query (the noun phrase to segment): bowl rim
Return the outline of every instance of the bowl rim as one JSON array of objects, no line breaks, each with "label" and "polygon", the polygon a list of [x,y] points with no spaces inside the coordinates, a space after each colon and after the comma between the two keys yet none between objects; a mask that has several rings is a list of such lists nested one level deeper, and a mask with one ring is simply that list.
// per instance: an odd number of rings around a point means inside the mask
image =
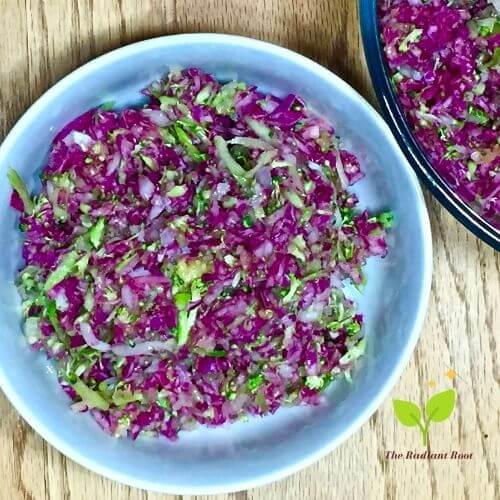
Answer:
[{"label": "bowl rim", "polygon": [[359,0],[360,24],[365,56],[373,85],[384,117],[408,161],[419,177],[441,205],[445,207],[450,214],[476,236],[496,250],[500,252],[500,230],[496,229],[463,201],[458,196],[435,169],[427,158],[427,154],[415,138],[391,84],[389,76],[389,69],[383,53],[378,27],[377,0]]},{"label": "bowl rim", "polygon": [[55,432],[32,412],[28,402],[17,395],[10,383],[8,375],[0,364],[0,386],[11,403],[27,423],[44,439],[64,455],[87,469],[128,486],[165,493],[185,495],[228,493],[250,489],[279,480],[304,468],[326,455],[347,439],[365,423],[383,402],[401,375],[413,352],[425,320],[431,287],[432,269],[432,238],[429,218],[424,199],[417,177],[399,148],[387,124],[368,102],[346,82],[323,66],[298,53],[271,43],[247,37],[214,33],[195,33],[162,36],[137,42],[117,48],[86,63],[68,74],[38,98],[19,119],[0,146],[0,165],[4,162],[7,152],[48,100],[63,90],[78,83],[79,78],[88,72],[119,60],[124,54],[139,53],[154,47],[171,47],[180,44],[230,44],[234,46],[258,49],[307,67],[335,87],[350,95],[366,107],[386,137],[388,143],[400,159],[400,164],[417,196],[419,202],[416,207],[422,238],[422,262],[423,270],[421,278],[418,303],[413,323],[408,326],[408,338],[390,375],[378,392],[352,422],[324,445],[290,465],[278,466],[267,473],[248,480],[232,482],[230,478],[223,486],[210,484],[183,486],[176,485],[175,481],[161,480],[154,482],[126,475],[109,466],[89,458],[76,447],[68,444]]}]

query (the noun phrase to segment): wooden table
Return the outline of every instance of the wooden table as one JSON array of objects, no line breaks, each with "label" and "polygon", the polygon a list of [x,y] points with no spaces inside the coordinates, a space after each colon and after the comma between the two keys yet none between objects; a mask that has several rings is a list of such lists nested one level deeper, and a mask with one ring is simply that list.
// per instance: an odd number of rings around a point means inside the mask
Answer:
[{"label": "wooden table", "polygon": [[[432,224],[434,253],[434,277],[428,315],[417,350],[391,396],[423,404],[430,395],[441,389],[455,387],[458,395],[457,408],[450,419],[431,428],[433,451],[473,452],[472,460],[386,460],[385,451],[421,450],[419,432],[402,426],[395,421],[390,397],[362,429],[331,454],[302,472],[269,486],[217,498],[252,499],[415,499],[492,499],[499,496],[498,466],[500,462],[498,364],[500,321],[500,256],[469,233],[428,195],[427,200]],[[0,133],[2,138],[32,102],[59,79],[89,59],[127,43],[161,35],[183,32],[225,32],[251,36],[289,47],[329,67],[375,103],[359,38],[357,1],[351,0],[0,0],[2,40],[0,44]],[[45,442],[26,425],[4,397],[0,395],[0,468],[3,472],[0,499],[84,499],[167,498],[117,484],[88,471],[64,457]]]}]

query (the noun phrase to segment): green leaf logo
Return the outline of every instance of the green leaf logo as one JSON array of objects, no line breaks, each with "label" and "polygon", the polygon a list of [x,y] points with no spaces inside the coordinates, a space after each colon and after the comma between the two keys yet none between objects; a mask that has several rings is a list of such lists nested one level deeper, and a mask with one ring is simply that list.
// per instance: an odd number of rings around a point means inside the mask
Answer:
[{"label": "green leaf logo", "polygon": [[452,389],[433,395],[427,402],[425,408],[426,416],[428,420],[436,422],[441,422],[449,418],[454,410],[456,394],[454,390]]},{"label": "green leaf logo", "polygon": [[429,426],[431,422],[442,422],[448,419],[453,412],[456,400],[456,393],[454,389],[450,389],[445,391],[438,393],[429,398],[425,406],[425,413],[415,404],[409,401],[401,400],[397,399],[393,400],[393,407],[396,418],[403,425],[409,427],[418,426],[421,433],[423,445],[428,446],[428,438]]},{"label": "green leaf logo", "polygon": [[400,423],[406,426],[410,427],[417,426],[421,419],[421,412],[419,407],[413,403],[407,401],[397,399],[393,401],[393,406],[395,414]]}]

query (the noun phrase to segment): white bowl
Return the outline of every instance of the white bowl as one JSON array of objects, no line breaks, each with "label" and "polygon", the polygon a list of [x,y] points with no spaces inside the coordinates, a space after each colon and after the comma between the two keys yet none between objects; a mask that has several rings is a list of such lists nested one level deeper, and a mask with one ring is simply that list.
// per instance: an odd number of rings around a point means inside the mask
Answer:
[{"label": "white bowl", "polygon": [[[387,126],[370,105],[345,82],[311,60],[283,48],[251,39],[217,34],[190,34],[158,38],[127,46],[100,57],[68,75],[39,99],[18,122],[0,147],[0,163],[5,181],[0,184],[0,244],[5,253],[0,265],[1,288],[0,293],[0,384],[8,398],[29,424],[51,444],[71,459],[94,471],[131,486],[177,494],[204,494],[242,490],[277,480],[302,468],[331,451],[360,427],[384,400],[400,375],[415,346],[425,314],[431,283],[431,238],[428,217],[420,188],[415,175],[400,151]],[[17,216],[8,206],[10,190],[5,179],[6,169],[13,165],[34,189],[37,175],[46,158],[51,140],[62,126],[84,111],[105,101],[114,100],[118,106],[141,103],[140,90],[174,66],[198,66],[222,80],[237,78],[279,95],[294,91],[334,125],[348,147],[358,155],[366,177],[354,187],[362,206],[374,210],[390,208],[395,211],[397,221],[389,236],[390,252],[386,259],[371,258],[367,267],[368,282],[365,293],[356,298],[366,319],[367,353],[354,369],[353,384],[337,381],[327,393],[327,401],[323,406],[282,409],[274,415],[216,429],[200,428],[192,432],[183,432],[176,443],[161,439],[117,440],[104,434],[90,416],[72,413],[67,397],[58,386],[53,369],[44,357],[29,350],[22,335],[19,299],[13,282],[20,265],[21,234],[17,230]]]}]

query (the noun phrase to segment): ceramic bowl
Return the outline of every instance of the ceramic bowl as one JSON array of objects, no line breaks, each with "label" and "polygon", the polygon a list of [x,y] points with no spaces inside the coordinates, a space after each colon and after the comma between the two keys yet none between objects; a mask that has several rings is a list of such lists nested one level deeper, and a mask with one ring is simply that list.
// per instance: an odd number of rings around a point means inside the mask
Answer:
[{"label": "ceramic bowl", "polygon": [[359,0],[360,22],[366,58],[375,90],[384,116],[408,161],[419,177],[434,196],[455,218],[474,234],[498,251],[500,250],[500,231],[491,225],[461,199],[434,168],[430,162],[426,153],[414,137],[410,126],[399,103],[398,99],[390,80],[390,73],[385,58],[379,34],[379,26],[377,12],[377,0]]},{"label": "ceramic bowl", "polygon": [[36,180],[47,155],[51,141],[61,127],[85,110],[113,99],[117,106],[140,105],[142,101],[140,90],[166,73],[171,66],[197,66],[223,80],[238,78],[280,96],[295,91],[336,127],[347,147],[356,153],[366,175],[353,189],[360,196],[361,206],[372,210],[393,209],[396,215],[396,223],[389,236],[389,254],[385,259],[371,258],[366,269],[368,281],[365,293],[355,297],[366,320],[367,352],[355,367],[352,383],[338,381],[327,391],[325,404],[315,407],[298,407],[279,410],[276,414],[214,429],[201,427],[191,432],[182,432],[176,442],[144,438],[134,441],[106,436],[89,415],[72,413],[67,397],[58,386],[53,368],[43,355],[29,351],[21,332],[20,302],[14,284],[17,269],[21,266],[21,234],[17,231],[18,216],[9,206],[10,189],[7,182],[0,183],[0,244],[4,254],[0,264],[0,385],[19,413],[47,441],[71,459],[100,474],[132,486],[178,494],[203,494],[243,490],[279,479],[300,469],[333,450],[359,428],[385,399],[400,375],[416,344],[426,311],[431,281],[431,237],[427,212],[417,179],[384,121],[364,99],[346,83],[323,67],[292,51],[252,39],[216,34],[186,34],[153,39],[123,47],[90,62],[64,78],[41,97],[16,124],[0,148],[0,164],[4,177],[8,167],[15,167],[33,191],[37,186]]}]

